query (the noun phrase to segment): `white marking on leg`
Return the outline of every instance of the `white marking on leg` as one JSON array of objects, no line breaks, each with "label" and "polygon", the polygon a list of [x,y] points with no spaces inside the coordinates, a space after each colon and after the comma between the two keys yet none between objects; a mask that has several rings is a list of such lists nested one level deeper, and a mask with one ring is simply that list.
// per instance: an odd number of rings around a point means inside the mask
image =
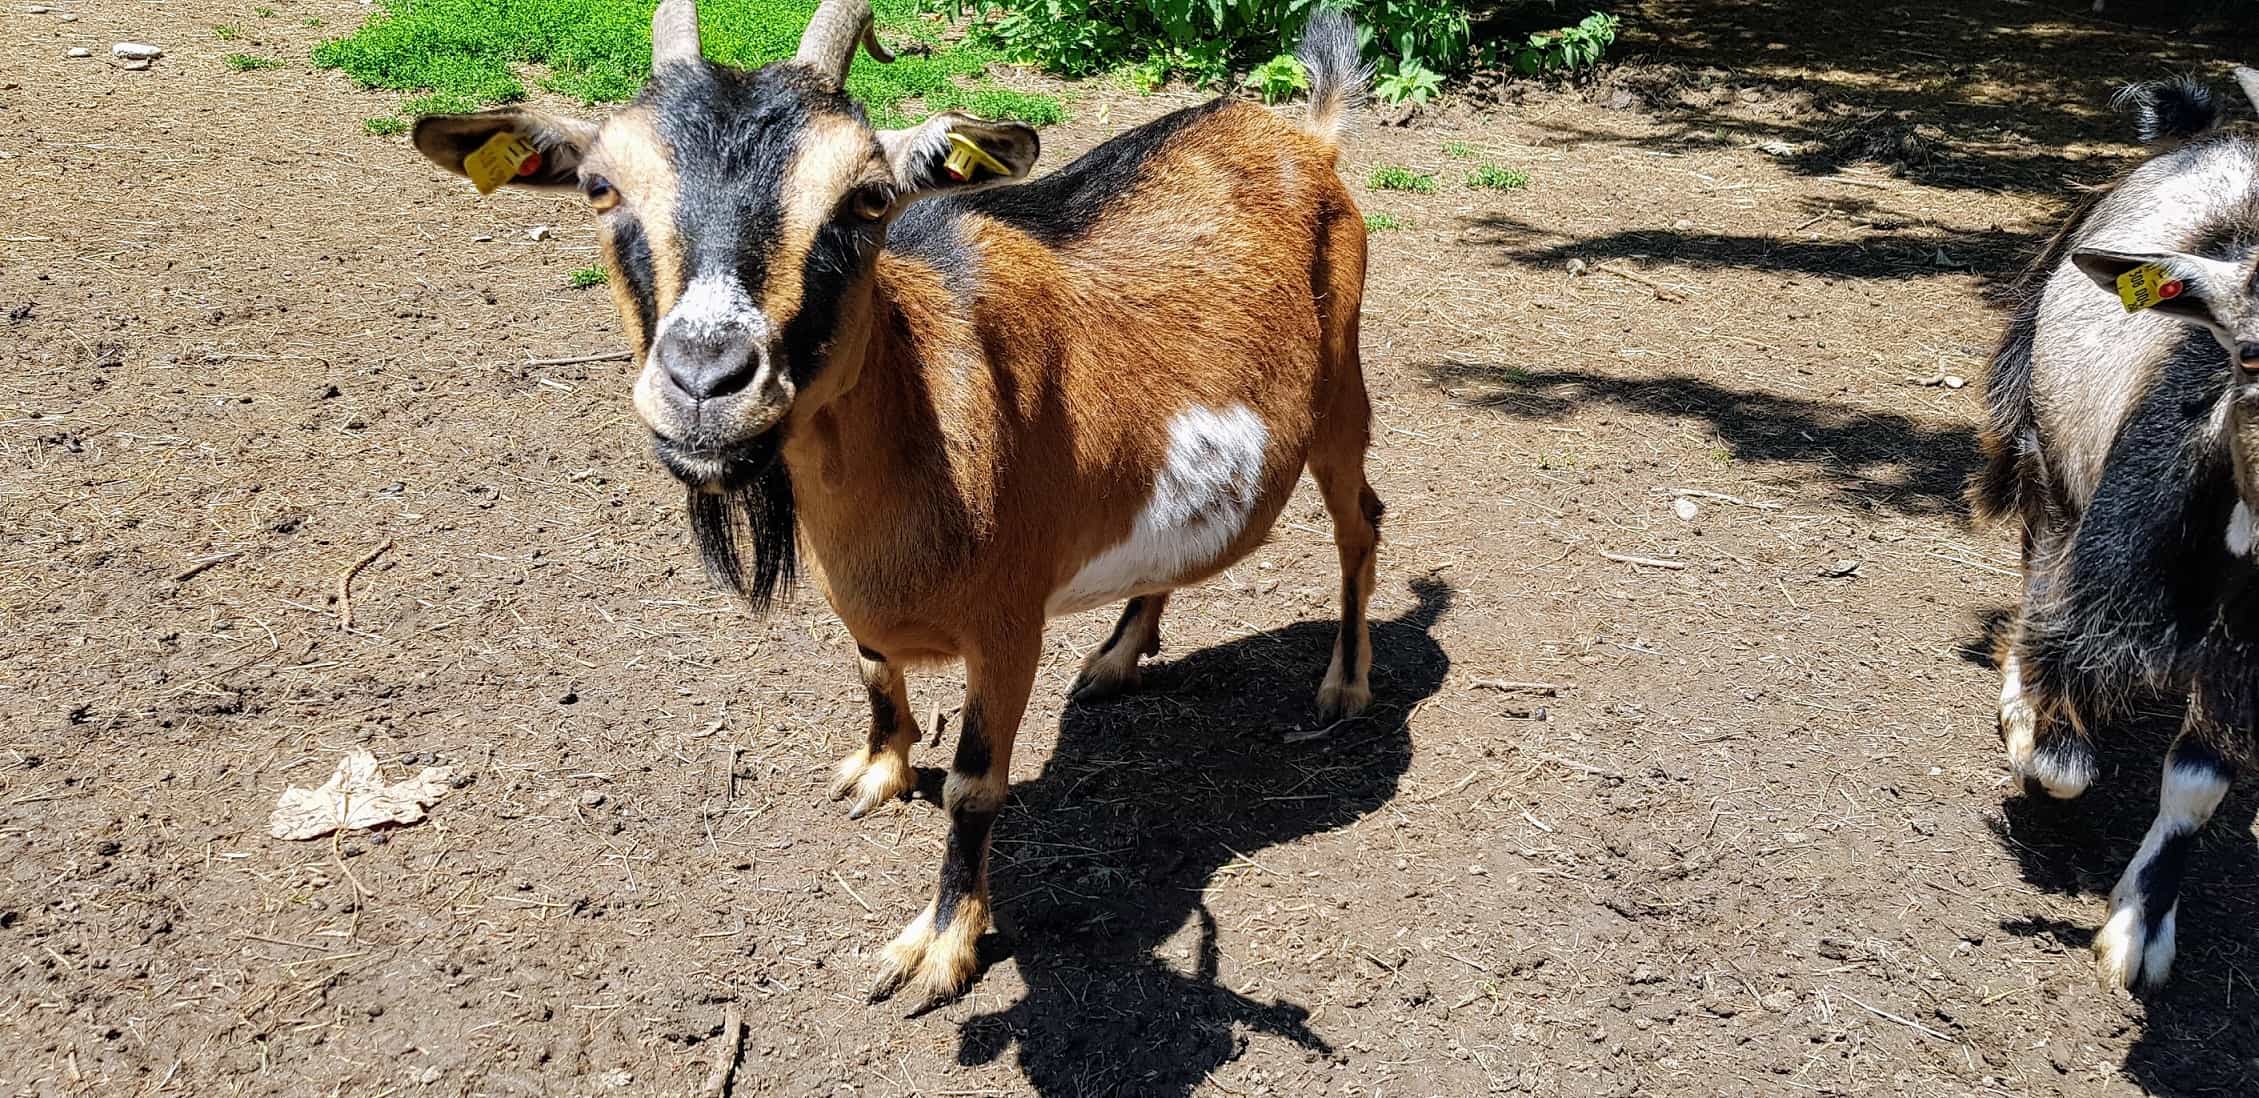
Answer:
[{"label": "white marking on leg", "polygon": [[2225,545],[2232,554],[2241,557],[2251,557],[2254,540],[2253,517],[2247,505],[2239,501],[2234,508],[2225,533]]},{"label": "white marking on leg", "polygon": [[1258,501],[1269,438],[1267,426],[1248,406],[1236,404],[1221,410],[1197,406],[1179,412],[1169,423],[1169,446],[1151,493],[1126,539],[1087,561],[1070,580],[1047,599],[1046,612],[1053,616],[1076,612],[1174,584],[1177,580],[1215,562],[1242,533]]},{"label": "white marking on leg", "polygon": [[2005,662],[1998,717],[2011,764],[2021,778],[2030,776],[2035,743],[2037,714],[2034,708],[2024,696],[2019,657],[2011,651]]},{"label": "white marking on leg", "polygon": [[2111,894],[2111,916],[2093,945],[2105,980],[2129,989],[2137,979],[2154,987],[2167,977],[2176,951],[2177,895],[2154,936],[2149,934],[2145,913],[2152,898],[2142,892],[2142,880],[2170,840],[2201,830],[2223,800],[2231,784],[2228,776],[2210,765],[2168,764],[2161,784],[2159,813]]}]

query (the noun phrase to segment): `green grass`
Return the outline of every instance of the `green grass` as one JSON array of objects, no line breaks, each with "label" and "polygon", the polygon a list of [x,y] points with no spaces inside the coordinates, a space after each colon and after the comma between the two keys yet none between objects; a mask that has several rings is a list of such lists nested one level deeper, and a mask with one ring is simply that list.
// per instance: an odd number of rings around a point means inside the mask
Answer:
[{"label": "green grass", "polygon": [[1408,227],[1408,223],[1395,215],[1384,212],[1371,212],[1365,214],[1363,220],[1368,232],[1396,231]]},{"label": "green grass", "polygon": [[577,289],[591,288],[603,284],[608,281],[607,269],[599,264],[573,270],[568,279],[570,287]]},{"label": "green grass", "polygon": [[260,6],[253,9],[255,14],[260,17],[269,18],[276,16],[276,10],[268,6]]},{"label": "green grass", "polygon": [[247,72],[280,67],[282,62],[276,59],[241,53],[227,55],[224,60],[228,68],[236,72]]},{"label": "green grass", "polygon": [[318,28],[324,26],[326,21],[318,17],[306,17],[301,20],[302,25],[309,28]]},{"label": "green grass", "polygon": [[1480,165],[1466,175],[1465,183],[1469,188],[1504,190],[1518,189],[1527,186],[1530,178],[1527,172],[1519,169],[1503,168],[1493,164],[1486,163]]},{"label": "green grass", "polygon": [[406,133],[410,125],[407,120],[398,116],[381,116],[364,119],[363,128],[365,132],[373,136],[398,136]]},{"label": "green grass", "polygon": [[[403,108],[411,115],[454,103],[470,108],[525,99],[530,92],[513,69],[536,69],[539,87],[593,104],[631,99],[649,75],[651,0],[380,0],[381,11],[352,34],[317,45],[312,56],[318,67],[340,69],[362,87],[426,94]],[[935,31],[916,18],[917,0],[875,0],[878,24],[887,41],[900,46],[915,38],[931,45],[931,52],[882,65],[858,54],[847,87],[867,108],[875,126],[906,126],[912,115],[953,108],[1041,125],[1064,120],[1065,110],[1057,98],[1009,91],[986,80],[984,67],[1002,57],[983,46],[938,43]],[[704,53],[711,60],[746,68],[793,55],[816,0],[705,0],[699,11]]]},{"label": "green grass", "polygon": [[215,38],[224,42],[236,40],[242,36],[242,31],[238,28],[231,25],[214,25],[211,29]]},{"label": "green grass", "polygon": [[1462,141],[1452,141],[1445,144],[1444,150],[1448,156],[1458,159],[1471,159],[1476,155],[1476,151],[1469,143]]},{"label": "green grass", "polygon": [[1437,188],[1436,176],[1431,173],[1417,173],[1401,166],[1383,165],[1373,171],[1368,182],[1370,189],[1401,191],[1423,194],[1433,193]]}]

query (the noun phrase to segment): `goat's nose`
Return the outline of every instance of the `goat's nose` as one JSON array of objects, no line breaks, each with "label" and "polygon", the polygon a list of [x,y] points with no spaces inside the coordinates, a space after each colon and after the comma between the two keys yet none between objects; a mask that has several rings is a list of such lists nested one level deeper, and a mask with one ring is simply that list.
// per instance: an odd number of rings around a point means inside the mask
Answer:
[{"label": "goat's nose", "polygon": [[730,325],[688,330],[682,326],[671,326],[660,338],[657,349],[660,366],[672,383],[686,395],[701,400],[730,395],[748,386],[764,356],[749,330]]},{"label": "goat's nose", "polygon": [[2243,341],[2238,344],[2236,355],[2242,370],[2253,372],[2259,372],[2259,342],[2251,341]]}]

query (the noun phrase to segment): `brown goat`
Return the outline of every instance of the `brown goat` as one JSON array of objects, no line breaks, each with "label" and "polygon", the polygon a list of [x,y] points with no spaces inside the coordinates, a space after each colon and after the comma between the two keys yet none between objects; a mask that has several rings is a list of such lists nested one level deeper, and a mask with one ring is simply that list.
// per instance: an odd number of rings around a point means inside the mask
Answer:
[{"label": "brown goat", "polygon": [[922,1007],[960,993],[975,969],[975,940],[989,925],[986,854],[1049,617],[1127,599],[1119,625],[1083,665],[1075,696],[1085,700],[1134,685],[1172,590],[1211,577],[1261,544],[1306,465],[1331,512],[1342,572],[1342,625],[1317,703],[1324,719],[1357,713],[1370,701],[1367,622],[1381,507],[1363,475],[1370,420],[1357,343],[1367,244],[1361,216],[1335,171],[1337,133],[1362,88],[1354,27],[1338,12],[1315,15],[1301,53],[1313,83],[1309,118],[1299,127],[1258,106],[1220,101],[1177,112],[1116,138],[1042,180],[1020,184],[1039,151],[1033,130],[946,113],[908,130],[876,131],[840,88],[858,42],[881,59],[866,0],[826,0],[793,61],[742,72],[701,59],[692,0],[664,0],[654,18],[654,74],[637,100],[599,125],[514,108],[419,121],[414,142],[433,161],[481,182],[581,188],[597,211],[614,293],[642,368],[633,397],[663,463],[688,486],[692,526],[710,567],[759,607],[792,575],[799,538],[812,554],[816,582],[858,643],[874,719],[866,746],[842,761],[835,790],[858,816],[915,786],[904,667],[961,657],[969,683],[959,743],[942,797],[951,825],[936,898],[884,951],[874,1000],[913,983]]}]

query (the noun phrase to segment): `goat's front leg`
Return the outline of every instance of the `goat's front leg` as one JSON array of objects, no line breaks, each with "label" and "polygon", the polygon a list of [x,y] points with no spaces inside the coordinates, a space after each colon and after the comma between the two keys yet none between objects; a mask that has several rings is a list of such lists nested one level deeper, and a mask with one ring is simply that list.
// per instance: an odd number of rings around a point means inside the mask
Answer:
[{"label": "goat's front leg", "polygon": [[889,800],[905,796],[916,786],[916,774],[910,761],[910,749],[919,740],[919,731],[909,711],[905,677],[898,666],[869,648],[860,648],[862,678],[868,693],[873,718],[866,745],[841,760],[831,792],[835,801],[855,794],[849,817],[856,820]]},{"label": "goat's front leg", "polygon": [[2235,775],[2234,750],[2227,730],[2206,714],[2201,685],[2181,731],[2168,754],[2162,776],[2159,813],[2110,897],[2110,917],[2093,942],[2104,983],[2122,988],[2157,987],[2165,981],[2176,955],[2177,912],[2183,878],[2196,837],[2229,791]]},{"label": "goat's front leg", "polygon": [[1041,649],[1041,625],[1034,624],[967,649],[967,695],[957,749],[943,791],[943,805],[949,817],[949,831],[935,899],[883,952],[871,997],[875,1003],[910,985],[918,1013],[953,998],[965,989],[976,966],[976,942],[990,924],[987,868],[992,827],[1006,797],[1011,749],[1030,694]]}]

